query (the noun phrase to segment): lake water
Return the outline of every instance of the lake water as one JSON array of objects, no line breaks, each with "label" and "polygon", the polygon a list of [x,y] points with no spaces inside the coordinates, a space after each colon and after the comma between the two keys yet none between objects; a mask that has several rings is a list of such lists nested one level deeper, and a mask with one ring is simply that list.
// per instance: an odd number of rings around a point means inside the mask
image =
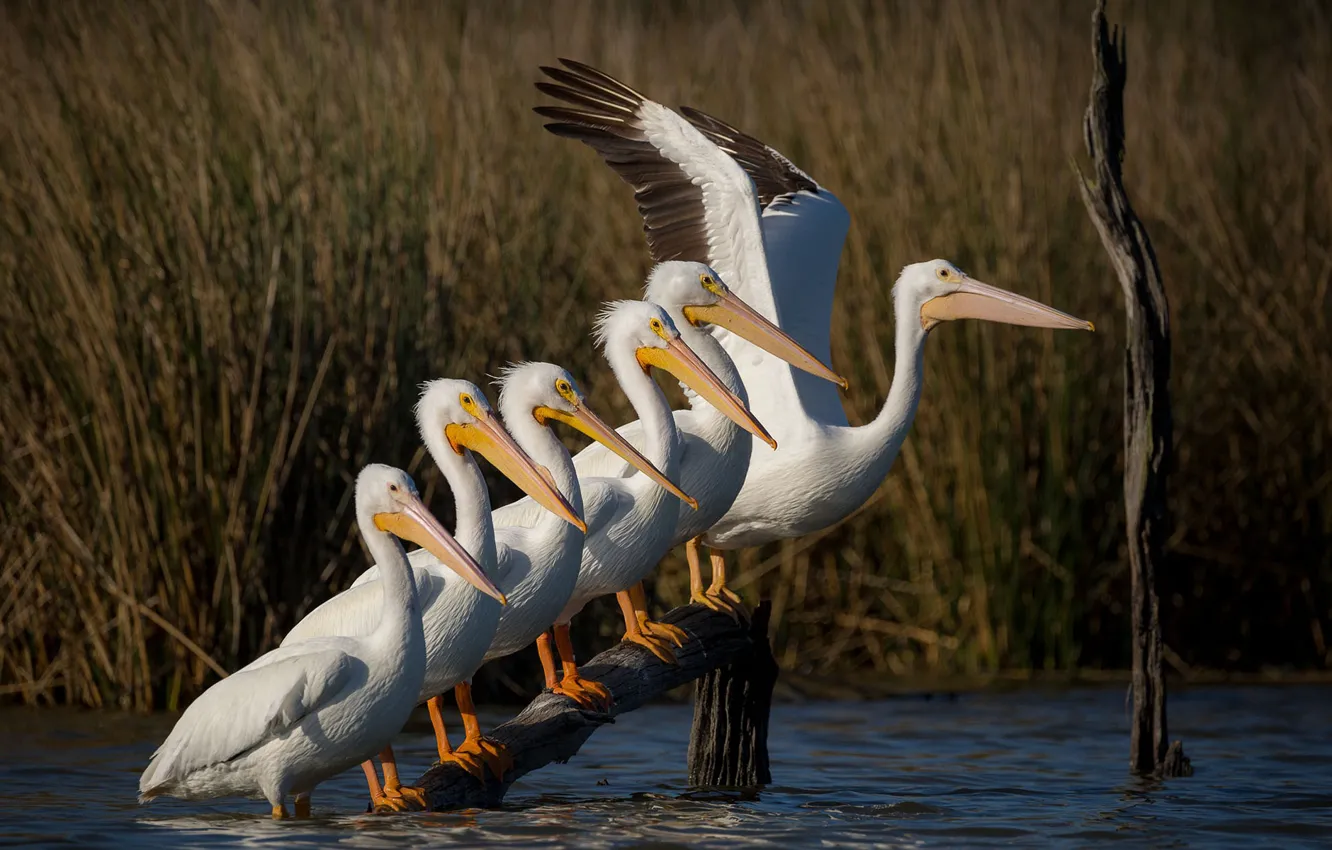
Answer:
[{"label": "lake water", "polygon": [[[361,772],[354,770],[320,787],[312,820],[272,822],[265,803],[234,798],[205,805],[163,800],[143,807],[134,802],[138,776],[172,719],[87,712],[8,710],[0,712],[0,845],[130,846],[134,848],[230,845],[400,847],[431,844],[575,847],[683,846],[828,847],[997,845],[1304,846],[1332,846],[1332,686],[1176,689],[1171,695],[1171,728],[1194,762],[1196,776],[1160,783],[1134,781],[1127,773],[1127,697],[1123,688],[1045,689],[860,703],[815,702],[774,707],[770,744],[775,784],[751,799],[689,790],[684,767],[691,711],[687,705],[659,705],[640,710],[597,732],[573,762],[540,770],[513,786],[504,809],[444,814],[367,816]],[[434,758],[428,726],[411,728],[400,738],[399,757],[405,776],[414,777]],[[482,719],[498,723],[503,711]]]}]

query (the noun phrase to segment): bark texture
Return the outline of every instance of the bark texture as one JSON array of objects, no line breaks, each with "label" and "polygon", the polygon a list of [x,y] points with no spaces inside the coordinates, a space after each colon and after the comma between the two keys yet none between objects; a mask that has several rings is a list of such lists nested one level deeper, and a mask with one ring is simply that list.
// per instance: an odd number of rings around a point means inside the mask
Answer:
[{"label": "bark texture", "polygon": [[1155,574],[1164,567],[1169,518],[1166,483],[1171,463],[1172,425],[1169,389],[1171,344],[1168,303],[1152,245],[1125,192],[1122,180],[1124,152],[1123,94],[1128,73],[1123,33],[1107,24],[1104,0],[1098,0],[1092,20],[1093,78],[1084,127],[1086,147],[1092,160],[1092,176],[1078,175],[1083,199],[1111,260],[1123,290],[1126,312],[1124,485],[1131,584],[1133,710],[1130,763],[1132,772],[1145,775],[1184,775],[1192,771],[1180,744],[1169,747],[1159,603]]},{"label": "bark texture", "polygon": [[729,664],[706,673],[699,681],[695,698],[695,712],[689,751],[689,783],[697,787],[752,788],[772,783],[767,747],[768,724],[773,691],[778,675],[778,666],[772,654],[767,635],[772,603],[764,601],[756,608],[749,629],[751,647]]}]

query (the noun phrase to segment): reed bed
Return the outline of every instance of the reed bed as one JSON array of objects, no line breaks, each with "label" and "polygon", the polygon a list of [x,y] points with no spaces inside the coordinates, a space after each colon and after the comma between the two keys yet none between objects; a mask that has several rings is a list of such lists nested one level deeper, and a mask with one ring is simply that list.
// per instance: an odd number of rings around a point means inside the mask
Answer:
[{"label": "reed bed", "polygon": [[[544,359],[570,366],[610,420],[630,415],[586,334],[599,301],[636,293],[648,264],[630,194],[586,149],[544,134],[534,114],[536,65],[569,55],[601,66],[665,102],[697,105],[769,140],[835,190],[854,214],[834,314],[834,364],[854,381],[845,403],[854,422],[869,419],[887,392],[893,368],[890,286],[902,264],[943,255],[982,278],[1096,321],[1095,336],[959,324],[931,338],[921,413],[889,479],[870,506],[836,530],[743,554],[742,592],[775,600],[776,654],[787,669],[899,675],[1124,665],[1127,653],[1120,483],[1121,333],[1119,290],[1078,197],[1073,173],[1089,75],[1088,4],[988,1],[934,3],[273,3],[12,3],[0,27],[0,453],[0,696],[40,703],[172,708],[277,641],[293,620],[348,583],[366,562],[353,526],[350,491],[355,470],[372,459],[409,467],[442,517],[451,513],[409,418],[418,382],[445,374],[482,380],[511,358]],[[1112,5],[1129,29],[1128,183],[1156,245],[1174,310],[1177,467],[1171,488],[1176,525],[1164,600],[1169,656],[1179,669],[1332,666],[1332,347],[1328,342],[1332,269],[1332,20],[1313,2],[1260,11],[1245,3],[1143,2]],[[687,598],[683,561],[674,556],[658,572],[655,593],[666,606]],[[493,686],[533,687],[533,662],[521,658],[487,673]],[[589,642],[615,633],[609,606],[580,623]],[[497,503],[514,492],[495,480]]]}]

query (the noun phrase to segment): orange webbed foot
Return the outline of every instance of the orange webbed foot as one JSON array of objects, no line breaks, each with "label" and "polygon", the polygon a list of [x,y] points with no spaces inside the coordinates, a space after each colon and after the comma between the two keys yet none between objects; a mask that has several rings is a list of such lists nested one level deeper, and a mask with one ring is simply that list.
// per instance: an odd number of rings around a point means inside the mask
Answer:
[{"label": "orange webbed foot", "polygon": [[681,647],[688,638],[688,633],[676,626],[651,620],[645,611],[637,611],[636,614],[641,631],[656,639],[669,641],[677,647]]},{"label": "orange webbed foot", "polygon": [[607,688],[597,681],[575,676],[566,675],[555,687],[551,688],[552,692],[567,697],[584,709],[601,712],[609,712],[613,702],[613,696]]},{"label": "orange webbed foot", "polygon": [[470,750],[465,750],[466,744],[464,744],[442,758],[439,763],[444,764],[451,762],[460,766],[480,782],[484,783],[486,763],[478,748]]},{"label": "orange webbed foot", "polygon": [[428,801],[423,790],[415,786],[400,785],[393,787],[384,787],[384,799],[397,801],[400,806],[392,809],[394,811],[424,811],[429,809]]},{"label": "orange webbed foot", "polygon": [[[488,737],[481,737],[467,740],[454,752],[464,755],[469,758],[476,758],[486,765],[497,779],[502,781],[506,772],[513,768],[514,762],[505,745]],[[484,781],[483,775],[477,777]]]},{"label": "orange webbed foot", "polygon": [[640,631],[636,631],[624,634],[623,640],[644,647],[660,660],[668,664],[674,665],[678,663],[673,651],[667,640],[646,634]]},{"label": "orange webbed foot", "polygon": [[711,587],[704,591],[699,591],[691,594],[691,602],[702,605],[716,612],[724,614],[741,623],[748,622],[748,611],[742,600],[728,588],[723,586],[719,588]]}]

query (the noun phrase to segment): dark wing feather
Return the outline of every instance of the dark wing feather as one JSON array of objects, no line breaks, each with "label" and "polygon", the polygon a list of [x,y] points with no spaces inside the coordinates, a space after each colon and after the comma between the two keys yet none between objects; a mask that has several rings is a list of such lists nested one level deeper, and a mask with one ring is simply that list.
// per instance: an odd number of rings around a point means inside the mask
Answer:
[{"label": "dark wing feather", "polygon": [[711,141],[737,161],[753,181],[759,197],[760,206],[765,210],[775,203],[779,204],[801,191],[819,192],[818,184],[782,154],[763,142],[712,116],[691,107],[681,107],[680,112]]},{"label": "dark wing feather", "polygon": [[594,149],[625,182],[633,187],[653,261],[679,260],[710,261],[703,193],[678,164],[668,158],[648,140],[638,112],[647,99],[614,78],[584,64],[560,58],[565,69],[542,67],[541,71],[554,82],[539,82],[535,85],[542,92],[572,106],[539,106],[533,111],[553,121],[544,127],[555,135],[580,141]]}]

